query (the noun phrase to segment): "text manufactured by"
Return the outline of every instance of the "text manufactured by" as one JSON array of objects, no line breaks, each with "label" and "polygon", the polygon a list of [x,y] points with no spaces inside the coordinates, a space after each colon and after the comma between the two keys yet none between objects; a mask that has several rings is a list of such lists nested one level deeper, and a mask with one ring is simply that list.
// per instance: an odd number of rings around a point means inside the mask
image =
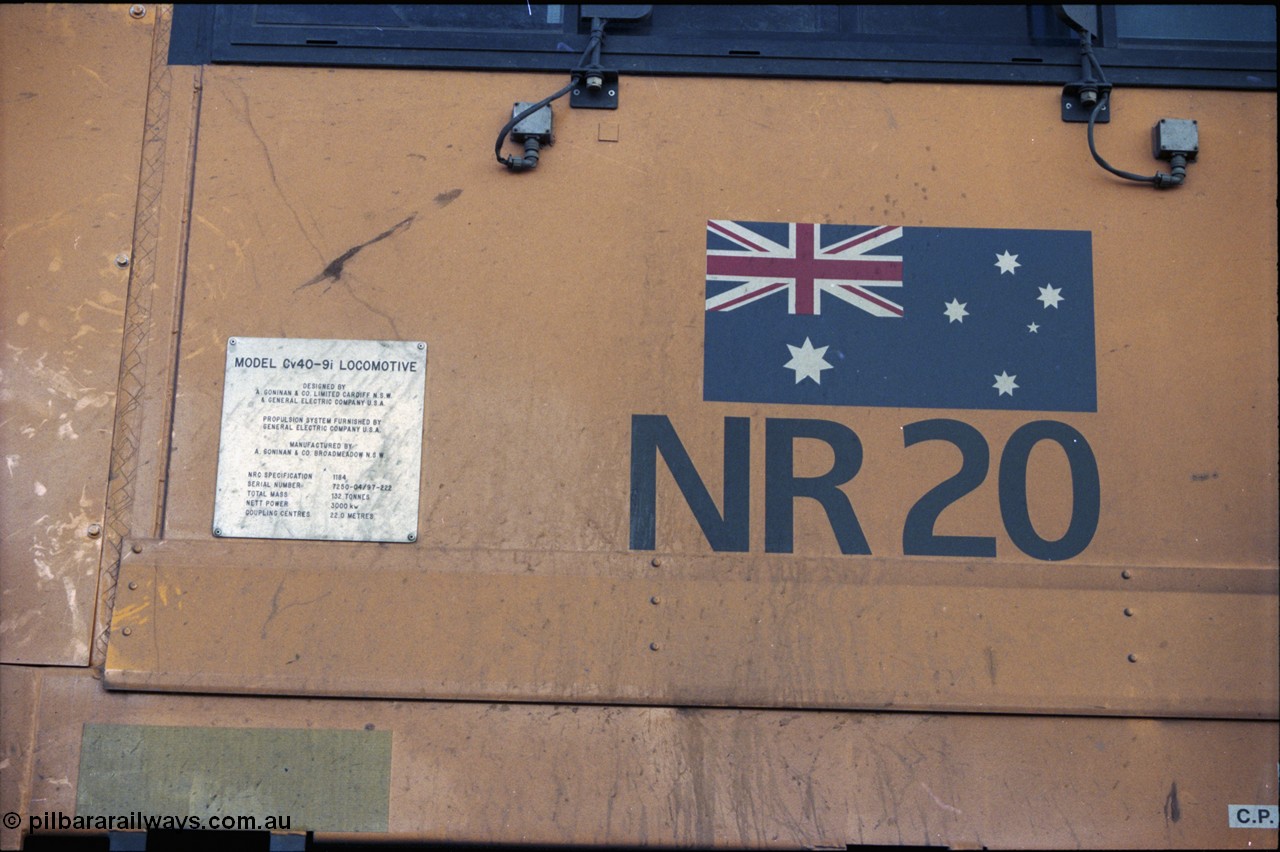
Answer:
[{"label": "text manufactured by", "polygon": [[215,536],[228,537],[403,542],[416,540],[423,427],[426,346],[423,342],[263,338],[235,338],[228,340],[214,525]]}]

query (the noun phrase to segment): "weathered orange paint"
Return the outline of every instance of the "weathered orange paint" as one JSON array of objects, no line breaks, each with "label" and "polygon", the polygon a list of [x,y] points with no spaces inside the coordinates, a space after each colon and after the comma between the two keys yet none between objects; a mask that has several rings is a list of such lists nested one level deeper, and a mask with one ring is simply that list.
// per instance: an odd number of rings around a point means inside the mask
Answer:
[{"label": "weathered orange paint", "polygon": [[[1240,846],[1274,843],[1274,833],[1226,828],[1226,804],[1276,801],[1277,635],[1276,101],[1273,93],[1123,89],[1099,142],[1112,163],[1151,169],[1148,127],[1161,116],[1196,118],[1203,139],[1185,187],[1161,193],[1115,180],[1092,164],[1081,126],[1061,123],[1056,87],[628,77],[619,111],[607,115],[555,106],[556,140],[534,173],[512,176],[492,162],[492,141],[514,102],[560,86],[554,74],[166,65],[168,7],[0,9],[0,186],[5,458],[0,614],[3,811],[74,810],[80,727],[87,723],[392,729],[391,830],[395,837],[461,841],[805,847],[888,842],[976,846]],[[1088,550],[1066,563],[1038,563],[1016,549],[1001,527],[994,475],[940,517],[937,533],[996,535],[997,559],[904,558],[901,525],[914,501],[957,469],[956,451],[934,442],[903,448],[902,426],[938,415],[973,424],[996,451],[1032,414],[720,404],[701,401],[704,229],[707,218],[1092,231],[1099,411],[1058,416],[1088,437],[1101,469],[1102,521]],[[427,340],[429,347],[418,541],[404,545],[215,539],[212,526],[226,342],[231,336]],[[720,495],[724,417],[752,418],[751,553],[714,554],[669,476],[658,474],[657,551],[627,549],[631,415],[667,414],[713,495]],[[794,554],[763,553],[763,422],[770,417],[830,418],[858,432],[866,460],[848,490],[875,557],[841,556],[821,509],[797,503]],[[1032,519],[1048,539],[1064,529],[1071,484],[1060,454],[1038,447],[1027,469]],[[797,473],[824,472],[830,450],[799,444]]]}]

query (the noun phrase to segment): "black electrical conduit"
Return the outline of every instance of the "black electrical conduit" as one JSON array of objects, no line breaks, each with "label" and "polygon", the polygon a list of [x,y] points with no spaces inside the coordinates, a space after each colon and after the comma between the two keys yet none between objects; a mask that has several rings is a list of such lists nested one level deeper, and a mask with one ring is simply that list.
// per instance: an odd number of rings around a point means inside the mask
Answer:
[{"label": "black electrical conduit", "polygon": [[582,76],[586,67],[598,64],[598,53],[603,41],[606,19],[594,18],[592,22],[592,30],[589,42],[574,70],[574,75],[568,84],[557,92],[532,105],[511,118],[500,131],[494,149],[497,161],[512,171],[521,171],[536,168],[538,161],[540,144],[536,138],[530,137],[525,139],[525,157],[503,157],[502,148],[509,134],[524,119],[568,93],[576,87],[583,84]]},{"label": "black electrical conduit", "polygon": [[[1154,175],[1142,175],[1118,169],[1109,164],[1098,152],[1095,144],[1094,133],[1096,119],[1102,110],[1108,107],[1110,95],[1110,85],[1100,64],[1093,53],[1087,35],[1081,35],[1081,54],[1096,71],[1102,83],[1107,84],[1089,116],[1087,132],[1088,142],[1091,154],[1100,167],[1117,176],[1132,181],[1152,184],[1157,188],[1163,189],[1180,185],[1185,181],[1187,158],[1185,154],[1174,154],[1170,160],[1171,174],[1158,172]],[[1085,69],[1086,81],[1093,79],[1087,63]]]}]

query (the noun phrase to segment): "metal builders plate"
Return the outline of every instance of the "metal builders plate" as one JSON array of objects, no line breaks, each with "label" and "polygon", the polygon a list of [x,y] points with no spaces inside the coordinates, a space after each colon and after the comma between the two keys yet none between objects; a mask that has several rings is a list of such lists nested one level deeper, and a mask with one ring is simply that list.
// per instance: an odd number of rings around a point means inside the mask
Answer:
[{"label": "metal builders plate", "polygon": [[252,338],[228,340],[213,534],[223,537],[365,541],[415,541],[417,536],[427,346],[423,342]]}]

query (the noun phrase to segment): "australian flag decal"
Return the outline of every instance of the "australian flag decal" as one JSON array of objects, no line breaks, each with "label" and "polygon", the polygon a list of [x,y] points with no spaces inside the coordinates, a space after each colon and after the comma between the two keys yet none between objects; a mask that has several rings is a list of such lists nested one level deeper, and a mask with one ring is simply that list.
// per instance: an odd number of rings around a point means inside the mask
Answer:
[{"label": "australian flag decal", "polygon": [[1013,230],[770,223],[712,220],[707,223],[704,377],[704,398],[710,401],[927,408],[1093,412],[1097,410],[1091,242],[1088,231]]}]

